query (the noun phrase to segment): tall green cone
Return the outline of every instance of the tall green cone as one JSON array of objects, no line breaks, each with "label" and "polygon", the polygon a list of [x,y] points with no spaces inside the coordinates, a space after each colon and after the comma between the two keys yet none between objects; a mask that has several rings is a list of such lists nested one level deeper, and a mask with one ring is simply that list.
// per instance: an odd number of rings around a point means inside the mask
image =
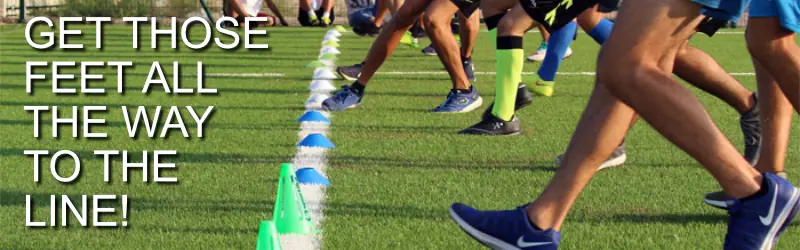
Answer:
[{"label": "tall green cone", "polygon": [[313,225],[309,211],[300,189],[294,170],[293,164],[288,163],[283,163],[281,167],[276,201],[274,206],[273,217],[278,233],[283,234],[309,234],[314,233]]},{"label": "tall green cone", "polygon": [[272,221],[262,221],[259,230],[258,237],[256,245],[256,250],[282,250],[278,234],[275,223]]}]

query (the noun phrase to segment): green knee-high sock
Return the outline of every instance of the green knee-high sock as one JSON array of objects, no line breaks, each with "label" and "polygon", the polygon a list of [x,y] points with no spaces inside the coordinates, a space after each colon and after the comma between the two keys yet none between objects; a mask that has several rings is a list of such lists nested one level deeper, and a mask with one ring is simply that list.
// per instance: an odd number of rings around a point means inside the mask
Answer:
[{"label": "green knee-high sock", "polygon": [[497,37],[496,64],[496,88],[495,101],[492,114],[506,121],[510,121],[513,117],[515,112],[515,103],[518,86],[521,81],[521,74],[523,66],[524,54],[522,47],[522,37],[512,36],[503,36]]}]

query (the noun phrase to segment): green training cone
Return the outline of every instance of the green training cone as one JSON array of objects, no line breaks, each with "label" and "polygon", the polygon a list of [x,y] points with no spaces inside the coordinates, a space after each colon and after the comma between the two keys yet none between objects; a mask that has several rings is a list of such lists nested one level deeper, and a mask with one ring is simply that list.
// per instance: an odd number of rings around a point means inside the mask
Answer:
[{"label": "green training cone", "polygon": [[274,206],[273,217],[278,233],[283,234],[310,234],[314,232],[313,224],[311,218],[308,208],[302,194],[295,174],[293,165],[289,163],[283,163],[281,167],[276,201]]},{"label": "green training cone", "polygon": [[332,53],[324,53],[318,58],[321,60],[336,60],[336,55]]},{"label": "green training cone", "polygon": [[304,66],[307,68],[314,68],[325,67],[326,65],[321,62],[317,60],[313,61],[308,64]]},{"label": "green training cone", "polygon": [[332,47],[339,47],[339,43],[333,40],[327,40],[329,41],[325,41],[322,45]]},{"label": "green training cone", "polygon": [[341,25],[336,25],[335,28],[338,32],[344,32],[347,30]]},{"label": "green training cone", "polygon": [[256,245],[256,250],[282,250],[276,226],[274,221],[262,221],[259,230],[258,237]]}]

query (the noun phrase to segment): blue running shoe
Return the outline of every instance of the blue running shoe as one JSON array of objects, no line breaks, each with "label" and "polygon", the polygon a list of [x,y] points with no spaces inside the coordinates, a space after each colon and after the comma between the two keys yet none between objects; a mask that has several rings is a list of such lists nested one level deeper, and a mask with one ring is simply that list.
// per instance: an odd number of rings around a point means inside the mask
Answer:
[{"label": "blue running shoe", "polygon": [[363,97],[357,93],[351,86],[345,85],[339,91],[335,92],[333,96],[323,101],[322,106],[323,109],[333,111],[340,111],[348,109],[357,107],[360,103]]},{"label": "blue running shoe", "polygon": [[725,250],[742,249],[753,250],[757,249],[764,250],[772,249],[780,235],[791,222],[800,208],[800,191],[786,180],[771,173],[764,173],[763,189],[767,189],[763,195],[746,200],[733,200],[729,201],[728,211],[730,215],[727,233],[724,244]]},{"label": "blue running shoe", "polygon": [[453,89],[448,93],[447,98],[444,103],[443,103],[431,111],[433,112],[446,113],[464,113],[472,111],[481,106],[482,102],[482,99],[474,86],[470,86],[470,92],[465,92],[459,93],[457,90]]},{"label": "blue running shoe", "polygon": [[538,230],[533,227],[528,219],[526,209],[527,205],[521,206],[514,210],[496,211],[480,211],[461,203],[454,203],[449,210],[451,218],[458,224],[460,228],[476,240],[489,247],[496,250],[554,250],[558,248],[560,241],[560,233],[551,229],[545,230]]}]

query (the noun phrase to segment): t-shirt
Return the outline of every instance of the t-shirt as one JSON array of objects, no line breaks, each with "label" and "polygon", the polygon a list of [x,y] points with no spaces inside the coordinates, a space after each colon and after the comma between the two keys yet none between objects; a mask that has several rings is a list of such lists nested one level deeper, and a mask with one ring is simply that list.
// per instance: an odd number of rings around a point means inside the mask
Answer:
[{"label": "t-shirt", "polygon": [[357,11],[368,8],[373,8],[376,4],[375,0],[346,0],[348,11],[348,15],[349,15]]},{"label": "t-shirt", "polygon": [[243,8],[246,13],[250,16],[257,16],[261,9],[263,4],[263,0],[239,0],[239,1]]}]

